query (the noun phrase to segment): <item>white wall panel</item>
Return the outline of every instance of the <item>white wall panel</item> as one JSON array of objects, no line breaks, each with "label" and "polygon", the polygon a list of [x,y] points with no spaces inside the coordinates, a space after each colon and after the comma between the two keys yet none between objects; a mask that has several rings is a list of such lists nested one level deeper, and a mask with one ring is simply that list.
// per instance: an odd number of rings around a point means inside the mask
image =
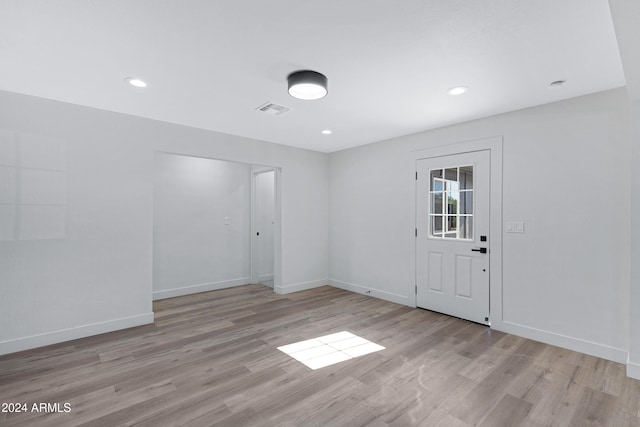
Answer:
[{"label": "white wall panel", "polygon": [[0,204],[15,204],[17,201],[17,177],[18,169],[14,167],[10,167],[0,166]]},{"label": "white wall panel", "polygon": [[66,204],[66,173],[57,171],[50,170],[28,169],[22,168],[20,171],[20,179],[19,183],[20,195],[20,203],[27,204],[55,204],[62,205]]},{"label": "white wall panel", "polygon": [[19,208],[19,215],[18,238],[21,240],[34,240],[63,239],[66,234],[66,207],[62,206],[34,205],[24,205]]},{"label": "white wall panel", "polygon": [[14,132],[0,130],[0,165],[13,166],[17,166],[17,154],[18,150],[16,137]]},{"label": "white wall panel", "polygon": [[0,241],[8,241],[16,239],[15,227],[16,219],[16,209],[15,205],[6,205],[0,204]]},{"label": "white wall panel", "polygon": [[66,141],[63,139],[40,134],[28,133],[21,133],[19,136],[19,159],[21,167],[40,169],[66,170],[66,164],[67,160],[66,151]]}]

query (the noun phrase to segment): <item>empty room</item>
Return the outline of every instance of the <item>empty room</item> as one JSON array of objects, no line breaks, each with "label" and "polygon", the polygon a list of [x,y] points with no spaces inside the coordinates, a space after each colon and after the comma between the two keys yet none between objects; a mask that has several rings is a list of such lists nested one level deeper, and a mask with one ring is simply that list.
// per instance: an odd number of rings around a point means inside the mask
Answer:
[{"label": "empty room", "polygon": [[640,426],[640,2],[633,0],[492,0],[212,1],[190,0],[0,0],[0,426],[528,426]]}]

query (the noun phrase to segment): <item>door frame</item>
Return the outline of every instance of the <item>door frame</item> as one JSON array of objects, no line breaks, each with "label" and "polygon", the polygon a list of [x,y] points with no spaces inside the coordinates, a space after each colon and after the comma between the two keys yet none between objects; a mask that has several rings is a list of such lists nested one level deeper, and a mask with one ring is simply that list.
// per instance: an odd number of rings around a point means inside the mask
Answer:
[{"label": "door frame", "polygon": [[250,211],[250,279],[251,283],[258,283],[259,279],[259,272],[258,257],[259,245],[257,237],[257,202],[256,179],[258,174],[274,171],[274,215],[275,219],[274,230],[274,291],[281,288],[282,278],[282,257],[281,250],[282,246],[281,231],[281,169],[276,167],[271,167],[253,166],[251,172],[251,188]]},{"label": "door frame", "polygon": [[416,199],[417,195],[417,160],[487,150],[490,154],[490,169],[489,208],[490,212],[489,225],[490,229],[489,238],[491,255],[489,262],[489,303],[491,327],[501,330],[503,317],[502,302],[502,208],[503,139],[502,135],[482,139],[460,142],[412,151],[410,153],[410,171],[409,178],[412,191],[410,211],[411,219],[408,223],[412,224],[411,232],[410,268],[412,280],[407,291],[409,306],[416,307],[417,282],[417,240],[414,233],[417,228],[418,217]]}]

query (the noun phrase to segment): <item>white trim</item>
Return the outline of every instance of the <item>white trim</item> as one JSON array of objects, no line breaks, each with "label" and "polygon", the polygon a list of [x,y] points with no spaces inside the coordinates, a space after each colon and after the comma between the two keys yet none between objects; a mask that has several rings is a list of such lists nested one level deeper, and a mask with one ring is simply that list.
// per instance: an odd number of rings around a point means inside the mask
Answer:
[{"label": "white trim", "polygon": [[311,281],[296,284],[286,285],[276,284],[274,287],[274,291],[278,294],[286,294],[306,290],[312,289],[328,285],[328,279],[324,278],[326,279],[322,279]]},{"label": "white trim", "polygon": [[250,193],[250,283],[256,283],[259,281],[258,274],[258,239],[256,235],[257,231],[257,218],[256,220],[257,212],[257,175],[267,171],[262,171],[260,172],[252,170],[251,172]]},{"label": "white trim", "polygon": [[[489,241],[491,254],[490,259],[490,317],[491,325],[499,328],[502,324],[502,205],[503,141],[503,136],[495,136],[482,139],[453,143],[409,152],[409,185],[413,190],[408,213],[412,218],[407,222],[412,226],[407,231],[411,236],[415,236],[416,220],[416,179],[417,163],[420,159],[458,154],[477,151],[490,150],[490,228]],[[416,238],[411,238],[411,244],[409,267],[414,279],[409,282],[407,292],[407,306],[416,307]]]},{"label": "white trim", "polygon": [[250,277],[240,278],[210,283],[185,286],[166,290],[154,291],[152,295],[154,301],[169,298],[186,295],[203,292],[229,288],[244,285],[251,283]]},{"label": "white trim", "polygon": [[330,286],[356,293],[363,294],[385,300],[391,302],[404,305],[410,305],[409,302],[410,298],[406,296],[387,292],[347,282],[332,279],[328,279],[328,283]]},{"label": "white trim", "polygon": [[59,343],[115,331],[153,323],[154,321],[154,313],[149,313],[101,322],[34,335],[0,342],[0,355],[8,354],[16,352]]},{"label": "white trim", "polygon": [[626,366],[626,376],[634,379],[640,380],[640,364],[632,362],[628,360],[627,359]]},{"label": "white trim", "polygon": [[259,275],[258,277],[258,281],[260,282],[268,280],[272,280],[274,279],[274,275],[272,274],[268,274],[264,275]]},{"label": "white trim", "polygon": [[625,350],[608,346],[593,342],[584,340],[519,324],[508,321],[502,321],[500,327],[491,326],[493,329],[552,345],[583,353],[620,363],[627,363],[627,353]]},{"label": "white trim", "polygon": [[275,168],[275,216],[274,239],[274,291],[276,286],[282,287],[282,174],[283,172],[281,168]]}]

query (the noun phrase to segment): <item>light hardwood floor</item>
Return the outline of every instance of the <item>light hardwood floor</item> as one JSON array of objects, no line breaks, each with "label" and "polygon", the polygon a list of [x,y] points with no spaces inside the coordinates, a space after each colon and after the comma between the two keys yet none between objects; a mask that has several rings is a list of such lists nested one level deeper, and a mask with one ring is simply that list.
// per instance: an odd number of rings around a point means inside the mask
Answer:
[{"label": "light hardwood floor", "polygon": [[[249,285],[155,302],[156,324],[88,338],[0,357],[0,403],[34,403],[70,403],[70,413],[0,413],[1,426],[107,426],[130,425],[163,426],[449,426],[640,426],[640,382],[626,378],[623,365],[495,331],[470,322],[419,309],[415,309],[328,287],[280,296],[263,286]],[[275,348],[279,346],[344,330],[384,346],[384,350],[313,371]]]}]

